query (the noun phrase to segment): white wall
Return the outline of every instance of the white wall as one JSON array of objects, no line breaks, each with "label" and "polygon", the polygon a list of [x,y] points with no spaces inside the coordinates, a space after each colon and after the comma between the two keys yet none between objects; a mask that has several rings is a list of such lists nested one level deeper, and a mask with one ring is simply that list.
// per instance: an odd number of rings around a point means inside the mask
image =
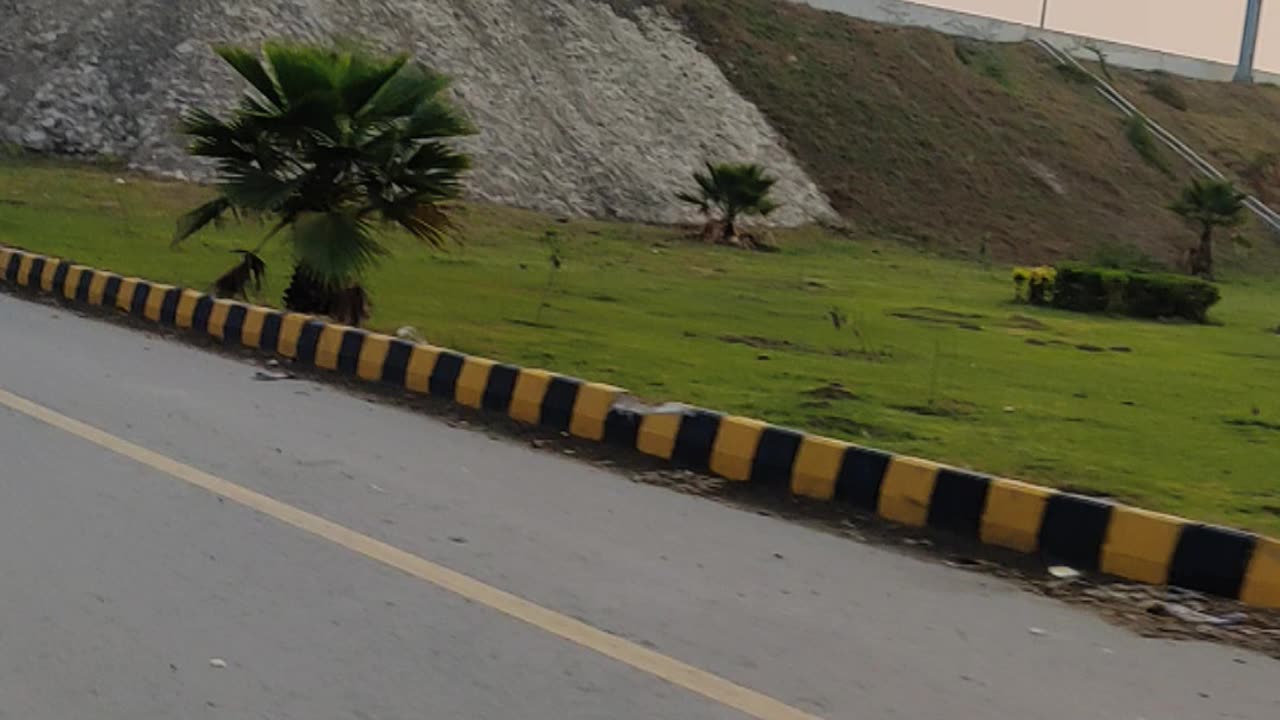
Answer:
[{"label": "white wall", "polygon": [[[1044,31],[1029,25],[921,5],[901,0],[790,0],[818,8],[835,11],[871,21],[895,25],[929,28],[947,34],[997,42],[1021,42],[1032,38],[1041,37],[1081,58],[1095,60],[1095,55],[1083,46],[1087,43],[1102,49],[1111,65],[1147,71],[1161,70],[1172,74],[1205,80],[1230,81],[1236,68],[1229,64],[1172,54],[1109,41],[1091,39],[1054,31]],[[1255,77],[1260,82],[1280,84],[1280,74],[1255,70]]]}]

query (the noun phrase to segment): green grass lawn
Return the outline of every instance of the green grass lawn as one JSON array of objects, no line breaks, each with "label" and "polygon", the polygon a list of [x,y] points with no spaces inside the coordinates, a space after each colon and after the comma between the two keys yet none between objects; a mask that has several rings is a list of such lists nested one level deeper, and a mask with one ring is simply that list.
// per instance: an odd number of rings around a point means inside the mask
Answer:
[{"label": "green grass lawn", "polygon": [[[1074,315],[1014,305],[1008,269],[933,258],[865,239],[850,240],[812,229],[780,232],[781,255],[756,254],[695,244],[670,229],[554,218],[502,208],[468,204],[460,213],[460,243],[441,253],[393,238],[394,258],[386,259],[368,280],[375,304],[371,325],[385,331],[412,324],[435,344],[622,385],[645,399],[685,401],[889,449],[1280,535],[1280,283],[1245,278],[1227,284],[1212,326],[1171,325]],[[11,158],[0,162],[0,242],[131,274],[203,289],[235,260],[230,249],[255,246],[265,228],[251,222],[209,232],[176,251],[167,245],[175,217],[207,194],[201,187],[149,180],[116,171]],[[266,303],[277,304],[291,268],[282,246],[271,245]],[[560,233],[567,262],[548,293],[549,263],[541,239],[546,231]],[[835,307],[849,319],[838,331],[828,315]]]}]

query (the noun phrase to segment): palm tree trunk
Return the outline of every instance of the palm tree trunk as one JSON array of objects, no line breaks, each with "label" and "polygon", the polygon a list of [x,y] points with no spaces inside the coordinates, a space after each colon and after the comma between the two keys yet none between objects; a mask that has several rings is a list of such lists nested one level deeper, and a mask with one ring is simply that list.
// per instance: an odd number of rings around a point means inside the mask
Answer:
[{"label": "palm tree trunk", "polygon": [[334,290],[314,272],[300,262],[295,268],[290,284],[284,294],[284,304],[287,309],[294,312],[322,315],[330,314],[334,303]]},{"label": "palm tree trunk", "polygon": [[1191,269],[1192,274],[1208,279],[1212,279],[1214,274],[1214,264],[1212,234],[1213,226],[1206,224],[1202,229],[1199,245],[1195,253]]},{"label": "palm tree trunk", "polygon": [[322,279],[319,275],[300,262],[296,267],[290,283],[284,294],[284,305],[289,311],[321,316],[327,316],[353,327],[359,327],[368,316],[371,305],[368,294],[360,284],[344,286]]}]

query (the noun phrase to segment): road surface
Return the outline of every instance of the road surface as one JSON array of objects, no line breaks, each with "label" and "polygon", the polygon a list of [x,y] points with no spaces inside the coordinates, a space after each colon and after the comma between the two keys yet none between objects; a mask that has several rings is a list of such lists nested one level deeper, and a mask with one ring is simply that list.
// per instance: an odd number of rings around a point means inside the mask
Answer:
[{"label": "road surface", "polygon": [[1280,717],[1280,662],[1219,646],[1139,639],[1088,614],[999,581],[626,479],[591,466],[305,381],[257,382],[251,365],[56,308],[0,295],[0,719],[268,718],[274,720],[454,718],[566,719],[731,718],[1158,720]]}]

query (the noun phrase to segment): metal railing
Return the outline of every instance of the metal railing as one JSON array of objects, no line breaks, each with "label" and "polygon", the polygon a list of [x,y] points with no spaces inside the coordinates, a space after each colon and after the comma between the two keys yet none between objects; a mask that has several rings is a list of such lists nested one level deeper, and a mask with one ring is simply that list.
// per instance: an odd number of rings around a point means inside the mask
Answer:
[{"label": "metal railing", "polygon": [[[1092,79],[1096,91],[1105,99],[1128,117],[1138,117],[1148,126],[1152,134],[1201,174],[1211,179],[1229,181],[1228,177],[1172,133],[1141,111],[1110,84],[1083,66],[1075,57],[1042,38],[1036,38],[1031,41],[1059,63],[1074,68]],[[1245,206],[1277,235],[1280,236],[1280,214],[1250,194],[1244,202]]]}]

